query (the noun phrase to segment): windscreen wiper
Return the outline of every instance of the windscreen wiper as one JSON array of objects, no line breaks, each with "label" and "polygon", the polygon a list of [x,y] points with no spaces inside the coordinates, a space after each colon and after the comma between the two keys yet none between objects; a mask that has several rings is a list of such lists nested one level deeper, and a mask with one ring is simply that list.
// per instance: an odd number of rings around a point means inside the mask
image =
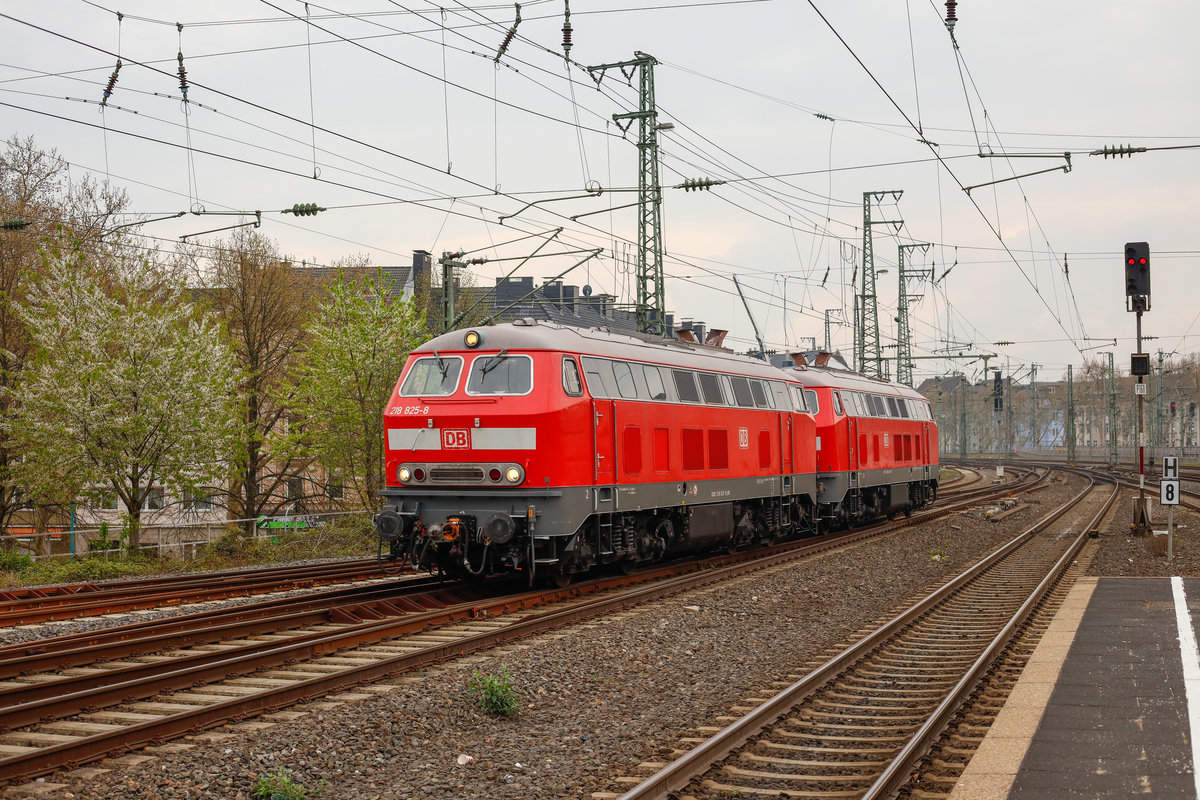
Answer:
[{"label": "windscreen wiper", "polygon": [[485,375],[492,369],[499,365],[506,355],[508,351],[508,348],[503,348],[499,353],[488,360],[481,369],[481,376]]}]

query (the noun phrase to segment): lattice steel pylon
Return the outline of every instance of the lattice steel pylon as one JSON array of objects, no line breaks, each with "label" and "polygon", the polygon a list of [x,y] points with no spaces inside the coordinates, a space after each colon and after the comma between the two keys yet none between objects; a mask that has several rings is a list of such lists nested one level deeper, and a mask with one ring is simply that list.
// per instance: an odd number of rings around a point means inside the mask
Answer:
[{"label": "lattice steel pylon", "polygon": [[631,83],[635,70],[639,76],[639,111],[612,115],[613,120],[626,132],[634,119],[639,121],[639,188],[638,221],[637,321],[638,331],[665,337],[665,294],[663,270],[663,241],[661,217],[662,194],[660,185],[657,135],[658,127],[654,95],[653,68],[658,62],[650,55],[635,50],[633,60],[588,67],[589,72],[599,71],[600,77],[593,76],[598,82],[606,69],[618,68]]},{"label": "lattice steel pylon", "polygon": [[897,365],[896,376],[898,382],[911,387],[913,383],[913,363],[911,333],[908,304],[907,279],[911,277],[925,277],[929,270],[919,270],[905,269],[905,250],[927,251],[930,245],[927,243],[915,244],[900,245],[898,258],[899,280],[897,327]]},{"label": "lattice steel pylon", "polygon": [[903,222],[899,220],[871,220],[871,204],[889,196],[898,201],[903,192],[899,190],[863,192],[863,272],[859,324],[856,334],[859,345],[856,349],[859,357],[858,372],[882,379],[883,372],[874,263],[873,255],[872,226],[878,224],[890,224],[898,226]]}]

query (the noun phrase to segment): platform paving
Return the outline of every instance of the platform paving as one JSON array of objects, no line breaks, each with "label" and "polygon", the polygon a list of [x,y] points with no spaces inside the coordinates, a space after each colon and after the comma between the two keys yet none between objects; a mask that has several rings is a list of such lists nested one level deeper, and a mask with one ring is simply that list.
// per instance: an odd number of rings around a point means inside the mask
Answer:
[{"label": "platform paving", "polygon": [[1033,800],[1037,799],[1162,797],[1174,800],[1198,800],[1195,735],[1200,729],[1200,671],[1195,644],[1195,620],[1200,618],[1200,579],[1088,578],[1077,582],[1033,655],[1015,689],[952,793],[952,800]]}]

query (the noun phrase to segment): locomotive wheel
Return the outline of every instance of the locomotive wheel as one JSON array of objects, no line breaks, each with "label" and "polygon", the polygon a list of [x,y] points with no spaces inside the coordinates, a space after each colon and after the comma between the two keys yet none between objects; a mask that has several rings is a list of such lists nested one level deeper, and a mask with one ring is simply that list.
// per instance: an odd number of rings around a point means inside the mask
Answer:
[{"label": "locomotive wheel", "polygon": [[548,571],[539,575],[539,580],[546,586],[552,588],[565,588],[572,582],[573,574],[564,570],[561,567],[552,571]]}]

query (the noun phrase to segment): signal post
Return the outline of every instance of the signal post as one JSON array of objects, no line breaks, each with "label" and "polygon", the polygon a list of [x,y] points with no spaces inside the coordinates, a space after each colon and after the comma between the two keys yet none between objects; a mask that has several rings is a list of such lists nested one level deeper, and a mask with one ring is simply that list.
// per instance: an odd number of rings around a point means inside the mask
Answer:
[{"label": "signal post", "polygon": [[1145,380],[1150,371],[1148,354],[1142,352],[1142,314],[1150,309],[1150,255],[1148,242],[1131,242],[1125,244],[1125,263],[1126,309],[1130,312],[1136,312],[1137,352],[1131,355],[1131,374],[1137,377],[1136,392],[1138,404],[1137,441],[1138,446],[1139,490],[1130,530],[1136,535],[1148,535],[1150,522],[1146,507],[1144,447],[1145,443],[1144,420],[1144,402],[1147,390]]}]

